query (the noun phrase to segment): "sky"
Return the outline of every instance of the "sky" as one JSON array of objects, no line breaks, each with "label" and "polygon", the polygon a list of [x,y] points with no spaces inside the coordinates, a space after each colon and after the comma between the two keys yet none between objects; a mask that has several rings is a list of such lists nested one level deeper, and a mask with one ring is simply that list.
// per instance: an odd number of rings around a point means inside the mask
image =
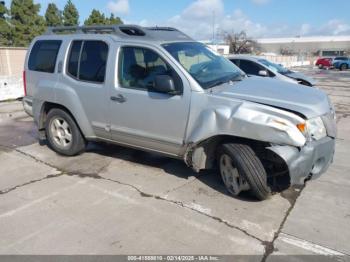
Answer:
[{"label": "sky", "polygon": [[[250,37],[259,38],[304,36],[329,35],[350,35],[350,0],[225,0],[101,0],[97,1],[87,0],[71,0],[79,10],[81,24],[87,18],[93,8],[97,9],[108,15],[112,13],[121,17],[125,23],[136,24],[144,26],[170,26],[178,28],[197,40],[212,40],[214,31],[217,39],[225,34],[245,30]],[[54,2],[62,10],[67,0],[33,0],[41,5],[41,13],[44,13],[49,2]]]}]

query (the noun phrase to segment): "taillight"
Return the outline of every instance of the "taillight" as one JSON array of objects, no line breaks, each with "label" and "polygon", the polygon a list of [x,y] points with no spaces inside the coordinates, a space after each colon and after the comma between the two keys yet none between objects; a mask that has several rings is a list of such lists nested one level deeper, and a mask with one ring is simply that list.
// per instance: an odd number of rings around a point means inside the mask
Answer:
[{"label": "taillight", "polygon": [[27,94],[26,81],[26,72],[24,69],[23,74],[23,82],[24,92],[24,96],[28,95]]}]

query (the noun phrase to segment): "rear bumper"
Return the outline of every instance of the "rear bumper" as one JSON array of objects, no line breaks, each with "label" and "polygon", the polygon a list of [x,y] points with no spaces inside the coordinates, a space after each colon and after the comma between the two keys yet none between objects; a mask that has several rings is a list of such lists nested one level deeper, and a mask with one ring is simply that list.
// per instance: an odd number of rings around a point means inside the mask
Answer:
[{"label": "rear bumper", "polygon": [[22,102],[24,110],[28,115],[33,116],[32,104],[33,102],[32,97],[26,96],[24,96]]},{"label": "rear bumper", "polygon": [[267,149],[269,149],[278,155],[284,160],[288,167],[291,181],[291,185],[299,185],[304,184],[305,179],[309,178],[314,179],[318,178],[324,173],[325,173],[332,162],[335,150],[335,139],[330,137],[325,137],[325,138],[315,141],[310,142],[301,148],[297,148],[292,146],[274,146]]},{"label": "rear bumper", "polygon": [[323,68],[332,69],[334,68],[332,64],[325,64],[319,63],[314,65],[318,67],[321,65]]}]

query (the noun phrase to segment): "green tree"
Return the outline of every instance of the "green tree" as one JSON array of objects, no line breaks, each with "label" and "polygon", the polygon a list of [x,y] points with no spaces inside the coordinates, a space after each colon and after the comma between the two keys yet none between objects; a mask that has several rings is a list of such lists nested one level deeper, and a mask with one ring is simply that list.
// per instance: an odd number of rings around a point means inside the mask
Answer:
[{"label": "green tree", "polygon": [[64,8],[63,13],[63,24],[66,26],[74,26],[79,25],[79,14],[77,9],[71,0],[68,0],[68,1]]},{"label": "green tree", "polygon": [[116,24],[123,24],[123,21],[119,18],[121,17],[115,17],[114,14],[111,14],[109,18],[106,19],[107,21],[106,25],[107,24],[113,25]]},{"label": "green tree", "polygon": [[45,21],[43,17],[39,15],[40,8],[40,4],[34,4],[32,0],[12,0],[11,7],[11,17],[10,22],[13,27],[13,40],[12,44],[15,46],[27,46],[32,40],[35,36],[42,34],[45,30]]},{"label": "green tree", "polygon": [[62,13],[57,7],[54,3],[49,3],[45,13],[46,26],[52,27],[53,26],[58,26],[63,24],[62,21]]},{"label": "green tree", "polygon": [[0,18],[5,18],[5,15],[7,15],[8,11],[5,5],[5,2],[4,1],[0,1]]},{"label": "green tree", "polygon": [[13,31],[10,24],[8,16],[8,10],[5,5],[5,2],[1,1],[0,2],[0,46],[8,46],[12,45],[13,37]]},{"label": "green tree", "polygon": [[104,14],[100,13],[98,10],[94,9],[93,9],[89,17],[85,20],[84,25],[102,25],[107,24],[107,21]]}]

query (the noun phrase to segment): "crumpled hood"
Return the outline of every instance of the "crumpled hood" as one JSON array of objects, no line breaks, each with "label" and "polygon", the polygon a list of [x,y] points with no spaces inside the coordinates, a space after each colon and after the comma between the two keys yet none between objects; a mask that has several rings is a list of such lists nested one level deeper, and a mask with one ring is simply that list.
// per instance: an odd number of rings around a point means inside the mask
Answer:
[{"label": "crumpled hood", "polygon": [[298,112],[307,117],[308,119],[326,114],[330,111],[330,106],[327,94],[320,90],[312,87],[308,87],[268,78],[254,77],[248,77],[239,82],[235,82],[232,84],[225,84],[212,90],[213,94],[229,98],[229,97],[263,104]]},{"label": "crumpled hood", "polygon": [[290,71],[289,73],[285,74],[285,76],[295,79],[301,79],[306,81],[312,84],[312,85],[316,85],[316,81],[312,78],[305,75],[299,72]]}]

